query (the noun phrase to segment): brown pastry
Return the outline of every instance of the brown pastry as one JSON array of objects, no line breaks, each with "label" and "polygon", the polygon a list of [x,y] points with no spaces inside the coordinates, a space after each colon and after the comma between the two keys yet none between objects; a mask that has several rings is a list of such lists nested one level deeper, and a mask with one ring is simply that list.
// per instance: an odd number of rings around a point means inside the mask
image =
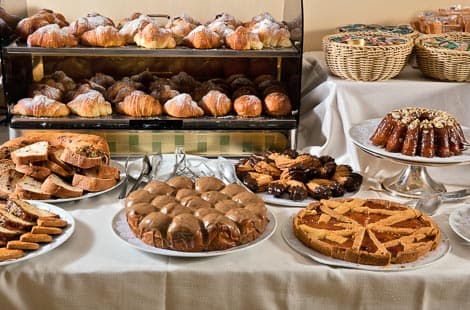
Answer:
[{"label": "brown pastry", "polygon": [[173,17],[165,26],[165,28],[170,29],[174,36],[175,40],[178,45],[182,43],[184,39],[199,23],[189,16],[182,14],[184,15]]},{"label": "brown pastry", "polygon": [[56,71],[51,74],[45,76],[41,82],[48,85],[59,89],[65,94],[70,91],[75,89],[76,87],[76,83],[68,76],[62,71]]},{"label": "brown pastry", "polygon": [[[150,23],[154,23],[153,22],[152,18],[146,15],[138,13],[139,15],[137,16],[135,15],[130,18],[134,17],[136,18],[130,19],[122,24],[119,28],[119,32],[124,38],[127,44],[131,44],[135,43],[134,38],[135,34],[140,30],[142,29]],[[122,23],[121,21],[120,24]]]},{"label": "brown pastry", "polygon": [[116,82],[112,76],[108,75],[98,72],[91,78],[90,77],[90,81],[102,86],[103,87],[106,89],[112,85]]},{"label": "brown pastry", "polygon": [[101,15],[97,13],[91,12],[93,13],[88,13],[86,17],[81,17],[71,23],[69,27],[69,32],[77,37],[79,37],[83,34],[88,31],[96,28],[100,26],[110,26],[115,27],[114,22],[109,18]]},{"label": "brown pastry", "polygon": [[195,180],[195,189],[201,193],[209,191],[218,191],[224,188],[225,184],[219,179],[215,177],[210,176],[206,176],[204,177],[200,177]]},{"label": "brown pastry", "polygon": [[205,26],[201,25],[192,30],[184,39],[184,42],[189,46],[198,49],[209,49],[218,48],[222,43],[220,36],[216,33]]},{"label": "brown pastry", "polygon": [[122,102],[124,99],[126,97],[136,90],[136,89],[131,83],[123,81],[118,81],[108,88],[105,95],[106,99],[114,103]]},{"label": "brown pastry", "polygon": [[264,47],[289,47],[293,45],[290,39],[290,33],[288,29],[283,25],[277,22],[267,18],[266,18],[250,26],[249,28],[252,32],[257,34]]},{"label": "brown pastry", "polygon": [[182,93],[186,93],[189,94],[193,92],[200,84],[199,82],[190,75],[183,71],[173,76],[169,79],[175,85],[177,90]]},{"label": "brown pastry", "polygon": [[112,26],[99,26],[95,28],[90,30],[83,33],[80,38],[80,42],[84,45],[92,46],[105,47],[117,47],[125,45],[125,39],[121,36],[116,28]]},{"label": "brown pastry", "polygon": [[38,29],[27,38],[27,44],[30,46],[36,46],[50,48],[70,47],[77,46],[78,42],[75,37],[59,27],[57,24],[49,24]]},{"label": "brown pastry", "polygon": [[163,107],[165,113],[171,116],[181,118],[200,117],[204,115],[204,111],[199,107],[195,101],[193,101],[190,95],[184,93],[179,95],[178,95],[167,101],[165,103]]},{"label": "brown pastry", "polygon": [[242,26],[240,26],[225,36],[225,42],[228,47],[235,50],[248,50],[252,49],[255,50],[259,50],[263,48],[263,44],[260,40],[257,33],[252,32]]},{"label": "brown pastry", "polygon": [[32,98],[33,97],[37,95],[43,95],[53,100],[60,101],[61,101],[63,96],[63,92],[59,89],[49,85],[40,83],[34,83],[31,88],[30,94]]},{"label": "brown pastry", "polygon": [[165,84],[161,83],[162,84],[154,84],[150,86],[151,91],[150,95],[152,96],[159,101],[159,102],[164,103],[168,100],[180,94],[176,89],[172,88],[169,84]]},{"label": "brown pastry", "polygon": [[218,116],[224,116],[231,112],[232,107],[232,103],[230,99],[227,95],[219,91],[215,90],[211,90],[204,96],[202,98],[199,105],[204,111],[207,115]]},{"label": "brown pastry", "polygon": [[68,25],[68,23],[63,15],[59,13],[54,12],[51,10],[46,9],[42,9],[33,15],[25,18],[19,21],[16,27],[16,31],[21,38],[26,40],[28,36],[34,32],[38,29],[49,24],[57,24],[60,28]]},{"label": "brown pastry", "polygon": [[282,93],[278,92],[273,92],[266,96],[264,100],[264,109],[266,113],[271,116],[285,116],[290,114],[292,110],[291,102],[288,96]]},{"label": "brown pastry", "polygon": [[95,90],[89,90],[88,92],[81,94],[77,96],[71,101],[67,103],[67,105],[73,113],[83,117],[97,117],[111,115],[112,111],[111,104],[107,102],[101,93]]},{"label": "brown pastry", "polygon": [[168,228],[172,220],[173,219],[169,216],[160,212],[151,212],[142,219],[138,225],[138,233],[137,235],[141,237],[142,241],[147,244],[161,248],[168,248],[168,242],[166,238]]},{"label": "brown pastry", "polygon": [[229,219],[225,216],[214,213],[210,213],[202,217],[202,221],[206,231],[207,231],[207,246],[215,250],[222,250],[234,247],[240,241],[240,237],[241,233],[237,225],[233,221]]},{"label": "brown pastry", "polygon": [[261,115],[262,109],[262,105],[261,101],[258,97],[251,95],[245,95],[238,97],[235,101],[233,107],[238,116],[247,117],[256,117]]},{"label": "brown pastry", "polygon": [[167,181],[167,184],[177,189],[182,189],[184,188],[191,189],[195,186],[194,185],[191,179],[185,176],[174,176]]},{"label": "brown pastry", "polygon": [[37,95],[33,98],[25,98],[20,100],[13,106],[12,113],[19,115],[41,117],[61,117],[68,116],[70,112],[69,108],[64,104],[60,102],[50,99],[43,95]]},{"label": "brown pastry", "polygon": [[165,182],[155,180],[150,182],[144,187],[144,190],[146,190],[150,193],[154,195],[170,195],[174,194],[176,190]]},{"label": "brown pastry", "polygon": [[160,27],[154,23],[149,23],[142,29],[137,31],[134,37],[134,40],[137,45],[147,48],[154,48],[158,49],[169,48],[176,48],[176,42],[171,31],[165,28]]},{"label": "brown pastry", "polygon": [[116,104],[116,111],[119,113],[124,114],[135,117],[157,116],[162,114],[162,107],[159,101],[153,97],[141,91],[136,90],[131,93],[125,97],[123,101]]},{"label": "brown pastry", "polygon": [[202,229],[200,222],[193,214],[184,214],[180,214],[174,217],[171,224],[169,225],[167,235],[168,240],[172,245],[175,250],[182,251],[196,252],[204,250],[204,245]]}]

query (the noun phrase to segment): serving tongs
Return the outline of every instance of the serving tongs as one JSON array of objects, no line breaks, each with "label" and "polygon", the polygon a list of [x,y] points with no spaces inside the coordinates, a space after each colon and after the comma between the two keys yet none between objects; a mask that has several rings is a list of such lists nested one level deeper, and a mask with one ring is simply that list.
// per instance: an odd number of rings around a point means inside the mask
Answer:
[{"label": "serving tongs", "polygon": [[139,175],[135,182],[128,193],[126,193],[126,198],[128,194],[129,193],[139,188],[139,187],[145,179],[149,179],[152,172],[152,166],[149,158],[147,154],[145,154],[142,161],[142,167]]}]

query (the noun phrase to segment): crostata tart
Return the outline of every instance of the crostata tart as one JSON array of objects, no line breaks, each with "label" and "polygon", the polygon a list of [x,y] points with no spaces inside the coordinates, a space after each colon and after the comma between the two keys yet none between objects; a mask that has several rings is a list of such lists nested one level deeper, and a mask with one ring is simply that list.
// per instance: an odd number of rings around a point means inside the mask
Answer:
[{"label": "crostata tart", "polygon": [[294,232],[298,239],[307,246],[329,256],[351,262],[372,265],[382,265],[408,263],[416,260],[436,248],[440,241],[440,230],[436,223],[428,216],[419,211],[398,203],[385,200],[351,198],[353,199],[337,199],[323,200],[309,204],[306,208],[298,212],[293,221]]}]

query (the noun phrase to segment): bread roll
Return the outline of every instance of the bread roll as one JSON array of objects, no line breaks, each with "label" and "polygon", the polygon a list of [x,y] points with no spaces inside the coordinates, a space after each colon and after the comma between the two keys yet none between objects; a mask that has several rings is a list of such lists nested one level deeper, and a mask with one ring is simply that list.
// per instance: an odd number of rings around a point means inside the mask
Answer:
[{"label": "bread roll", "polygon": [[116,104],[116,111],[119,113],[124,114],[135,117],[142,117],[157,116],[162,114],[162,107],[159,101],[147,94],[141,91],[136,90],[129,95],[125,97],[123,101]]},{"label": "bread roll", "polygon": [[182,118],[199,117],[204,115],[204,111],[198,106],[196,102],[192,100],[191,96],[183,93],[174,97],[166,102],[163,107],[166,114],[175,117]]},{"label": "bread roll", "polygon": [[41,117],[61,117],[68,116],[70,112],[69,108],[64,104],[60,102],[50,99],[43,95],[38,95],[33,98],[25,98],[20,100],[13,106],[12,113],[19,115]]},{"label": "bread roll", "polygon": [[67,105],[73,113],[83,117],[97,117],[111,115],[112,111],[111,104],[107,102],[101,93],[95,90],[89,90],[88,92],[81,94],[77,96],[71,101]]},{"label": "bread roll", "polygon": [[75,37],[59,27],[57,24],[49,24],[36,30],[35,32],[28,36],[27,41],[28,46],[36,46],[48,48],[73,47],[78,45],[78,42]]},{"label": "bread roll", "polygon": [[215,90],[211,90],[204,96],[202,98],[200,102],[201,107],[207,115],[218,116],[225,116],[231,111],[232,107],[232,103],[230,99],[223,93],[219,91]]},{"label": "bread roll", "polygon": [[121,36],[116,28],[112,26],[98,26],[98,27],[88,31],[82,34],[80,41],[83,45],[103,47],[117,47],[125,45],[125,39]]},{"label": "bread roll", "polygon": [[273,92],[266,96],[264,100],[264,108],[267,115],[274,116],[285,116],[290,114],[292,110],[292,106],[289,97],[283,93],[277,92]]},{"label": "bread roll", "polygon": [[237,114],[238,115],[242,117],[256,117],[261,115],[262,109],[262,104],[261,100],[257,97],[252,95],[244,95],[237,98],[234,103],[234,109]]},{"label": "bread roll", "polygon": [[134,40],[137,45],[147,48],[155,48],[159,49],[166,48],[176,48],[176,42],[171,31],[165,28],[162,28],[157,25],[153,23],[149,23],[142,29],[137,31],[134,37]]},{"label": "bread roll", "polygon": [[217,48],[223,43],[219,35],[205,26],[201,25],[192,30],[184,39],[184,42],[189,46],[198,49],[210,49]]},{"label": "bread roll", "polygon": [[69,32],[75,36],[80,37],[84,33],[88,31],[96,28],[100,26],[110,26],[115,27],[114,22],[110,18],[106,17],[94,12],[92,12],[87,14],[87,16],[79,18],[71,23],[69,27]]}]

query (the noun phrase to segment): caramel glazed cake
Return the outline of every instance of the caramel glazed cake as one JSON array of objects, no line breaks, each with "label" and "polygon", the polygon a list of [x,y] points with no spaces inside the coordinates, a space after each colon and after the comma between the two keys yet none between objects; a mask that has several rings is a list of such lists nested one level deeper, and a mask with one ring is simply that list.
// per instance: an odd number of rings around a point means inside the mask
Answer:
[{"label": "caramel glazed cake", "polygon": [[439,244],[441,235],[440,230],[436,223],[428,216],[419,211],[398,203],[385,200],[352,198],[350,199],[330,199],[312,203],[304,209],[300,210],[293,220],[294,232],[298,239],[307,246],[329,256],[350,262],[362,264],[384,266],[391,264],[400,264],[414,261],[436,248]]},{"label": "caramel glazed cake", "polygon": [[175,176],[165,182],[153,181],[147,184],[144,188],[132,192],[125,200],[127,222],[135,235],[148,245],[166,249],[189,252],[224,250],[250,242],[256,239],[263,233],[268,222],[267,211],[263,200],[240,185],[236,184],[226,184],[217,178],[213,177],[200,177],[193,182],[190,178],[183,176]]},{"label": "caramel glazed cake", "polygon": [[404,108],[389,112],[381,121],[370,139],[373,144],[380,147],[384,147],[388,152],[400,152],[405,155],[414,156],[432,157],[436,156],[441,157],[448,157],[462,154],[464,147],[468,145],[461,126],[454,116],[446,112],[438,110],[422,108]]}]

